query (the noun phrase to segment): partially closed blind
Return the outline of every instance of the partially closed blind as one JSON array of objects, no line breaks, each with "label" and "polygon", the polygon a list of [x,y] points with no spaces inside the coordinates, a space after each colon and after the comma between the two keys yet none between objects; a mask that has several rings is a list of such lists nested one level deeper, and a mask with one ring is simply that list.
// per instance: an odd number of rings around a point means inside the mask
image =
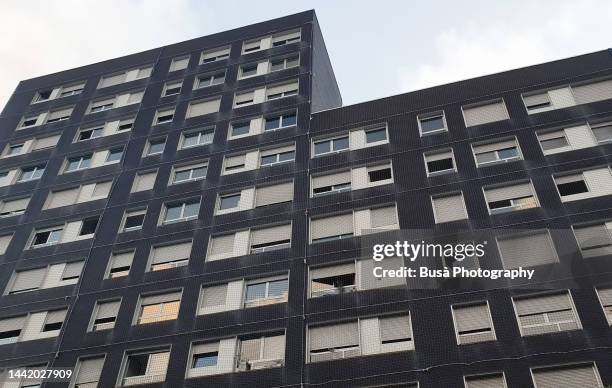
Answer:
[{"label": "partially closed blind", "polygon": [[59,134],[57,135],[39,138],[36,139],[33,145],[32,150],[34,151],[46,148],[54,147],[58,142],[61,135]]},{"label": "partially closed blind", "polygon": [[310,351],[324,349],[346,347],[359,345],[359,338],[358,321],[315,327],[309,329],[310,345]]},{"label": "partially closed blind", "polygon": [[192,246],[192,240],[187,242],[158,246],[152,248],[152,264],[156,264],[180,260],[189,258],[191,252]]},{"label": "partially closed blind", "polygon": [[18,330],[22,330],[26,322],[27,314],[22,316],[7,318],[0,318],[0,332],[4,332]]},{"label": "partially closed blind", "polygon": [[63,322],[65,319],[67,311],[66,309],[62,309],[60,310],[56,310],[47,312],[46,317],[46,321],[45,319],[46,324],[52,323]]},{"label": "partially closed blind", "polygon": [[355,265],[354,261],[349,263],[331,266],[310,269],[310,279],[319,279],[333,276],[337,276],[355,273]]},{"label": "partially closed blind", "polygon": [[540,105],[550,103],[550,99],[547,91],[542,93],[535,94],[523,96],[523,100],[527,108],[534,107],[534,108]]},{"label": "partially closed blind", "polygon": [[205,62],[210,59],[216,58],[222,56],[229,55],[230,51],[230,47],[226,47],[224,48],[220,48],[211,50],[203,53],[202,58],[203,62]]},{"label": "partially closed blind", "polygon": [[484,189],[485,195],[487,202],[492,202],[513,199],[525,197],[533,196],[533,193],[530,182],[520,183],[501,187],[487,188]]},{"label": "partially closed blind", "polygon": [[499,375],[478,376],[470,377],[466,377],[465,381],[466,385],[466,388],[507,388],[503,374],[497,374]]},{"label": "partially closed blind", "polygon": [[436,223],[441,223],[467,219],[462,193],[455,193],[457,194],[446,195],[432,198],[433,205]]},{"label": "partially closed blind", "polygon": [[532,370],[533,378],[537,388],[557,388],[561,387],[566,388],[591,388],[602,387],[597,376],[594,365],[585,365],[568,367],[551,369],[536,370]]},{"label": "partially closed blind", "polygon": [[602,306],[604,310],[609,324],[612,325],[612,288],[597,288],[597,293],[601,302]]},{"label": "partially closed blind", "polygon": [[552,311],[556,311],[572,309],[569,293],[565,292],[560,294],[537,296],[514,299],[514,303],[516,307],[517,313],[519,316],[536,314],[540,314]]},{"label": "partially closed blind", "polygon": [[103,76],[100,81],[98,88],[103,88],[119,84],[124,82],[125,78],[125,72],[123,72],[119,74]]},{"label": "partially closed blind", "polygon": [[103,182],[95,183],[95,186],[92,195],[92,197],[96,198],[100,197],[101,199],[102,197],[106,198],[110,192],[110,190],[112,186],[112,181],[106,181],[108,182]]},{"label": "partially closed blind", "polygon": [[243,165],[245,164],[246,156],[246,154],[241,154],[243,155],[227,156],[225,158],[225,167],[226,169]]},{"label": "partially closed blind", "polygon": [[138,173],[135,177],[134,183],[131,191],[134,192],[149,190],[153,189],[156,178],[156,171],[152,172],[144,173]]},{"label": "partially closed blind", "polygon": [[115,300],[113,301],[99,302],[97,310],[96,319],[108,318],[117,317],[119,311],[120,305],[120,300]]},{"label": "partially closed blind", "polygon": [[574,227],[574,233],[579,246],[581,249],[585,249],[609,245],[612,243],[612,241],[609,230],[607,229],[605,224],[595,224],[597,225],[580,226]]},{"label": "partially closed blind", "polygon": [[381,341],[382,343],[403,340],[411,340],[412,338],[411,324],[409,315],[400,315],[402,316],[382,317],[379,318],[379,322]]},{"label": "partially closed blind", "polygon": [[82,271],[84,265],[84,261],[80,261],[76,262],[66,263],[62,277],[65,278],[72,278],[79,277]]},{"label": "partially closed blind", "polygon": [[225,305],[226,301],[227,290],[228,284],[215,285],[217,286],[204,287],[202,290],[202,307],[212,307],[221,306]]},{"label": "partially closed blind", "polygon": [[6,254],[5,253],[11,241],[13,235],[11,234],[7,235],[0,236],[0,255]]},{"label": "partially closed blind", "polygon": [[572,91],[577,104],[584,104],[592,102],[604,100],[612,98],[612,80],[608,80],[599,82],[576,86],[572,86]]},{"label": "partially closed blind", "polygon": [[479,304],[481,305],[463,306],[453,306],[458,334],[473,331],[478,331],[491,328],[488,308],[486,304]]},{"label": "partially closed blind", "polygon": [[349,171],[345,171],[327,175],[312,176],[312,181],[313,189],[316,189],[328,186],[339,185],[344,184],[351,183],[351,174],[350,169]]},{"label": "partially closed blind", "polygon": [[194,102],[190,104],[188,110],[187,114],[187,118],[213,113],[219,111],[220,103],[220,98],[216,98],[218,99],[211,100]]},{"label": "partially closed blind", "polygon": [[133,262],[134,251],[130,251],[128,252],[113,254],[111,258],[111,268],[118,268],[122,267],[131,266],[132,260]]},{"label": "partially closed blind", "polygon": [[11,289],[12,292],[17,292],[30,289],[36,289],[41,286],[47,270],[47,266],[42,268],[39,268],[22,271],[15,273],[15,279],[13,285]]},{"label": "partially closed blind", "polygon": [[78,187],[59,191],[51,192],[47,207],[48,209],[54,208],[72,205],[72,204],[76,203],[79,193],[81,187]]},{"label": "partially closed blind", "polygon": [[353,216],[352,212],[347,214],[339,215],[315,219],[312,219],[310,223],[311,229],[311,239],[313,240],[332,236],[348,234],[352,234],[354,229],[353,226]]},{"label": "partially closed blind", "polygon": [[518,145],[515,138],[507,140],[492,142],[482,143],[473,145],[474,154],[478,154],[482,153],[495,151],[507,148],[515,147],[519,146]]},{"label": "partially closed blind", "polygon": [[534,266],[554,263],[559,261],[548,231],[539,232],[530,234],[498,238],[497,242],[504,268],[511,269],[521,267],[530,267]]},{"label": "partially closed blind", "polygon": [[144,296],[142,296],[141,305],[145,306],[146,305],[165,303],[169,302],[180,301],[181,297],[181,292],[179,291],[163,294],[159,294]]},{"label": "partially closed blind", "polygon": [[298,88],[298,82],[293,82],[285,84],[269,87],[266,94],[270,95],[282,93],[297,90]]},{"label": "partially closed blind", "polygon": [[398,224],[397,217],[396,206],[395,205],[391,206],[383,207],[379,208],[371,209],[370,213],[371,223],[372,228],[377,228],[393,226]]},{"label": "partially closed blind", "polygon": [[232,254],[234,249],[234,245],[235,233],[230,234],[212,237],[210,243],[211,244],[210,253],[211,256],[222,255],[227,255]]},{"label": "partially closed blind", "polygon": [[503,100],[500,99],[483,104],[479,104],[475,106],[471,106],[463,107],[463,112],[465,120],[465,125],[469,127],[502,120],[509,119],[505,104]]},{"label": "partially closed blind", "polygon": [[285,347],[285,335],[279,335],[266,337],[264,339],[263,360],[275,360],[284,359]]},{"label": "partially closed blind", "polygon": [[274,185],[261,187],[257,187],[256,190],[255,203],[256,207],[265,206],[272,204],[291,201],[293,200],[293,188],[294,186],[293,181],[285,183]]},{"label": "partially closed blind", "polygon": [[59,119],[65,117],[70,116],[73,110],[72,106],[71,108],[64,109],[53,111],[48,114],[47,121]]},{"label": "partially closed blind", "polygon": [[13,200],[3,201],[0,207],[2,212],[5,213],[23,211],[27,208],[30,199],[31,198],[27,197],[26,198],[22,198]]},{"label": "partially closed blind", "polygon": [[100,378],[104,362],[104,356],[100,357],[92,358],[87,359],[79,360],[78,373],[75,380],[75,385],[83,384],[87,384],[89,383],[94,384],[98,382]]},{"label": "partially closed blind", "polygon": [[266,228],[252,230],[251,235],[251,246],[284,240],[291,240],[291,224],[287,224]]}]

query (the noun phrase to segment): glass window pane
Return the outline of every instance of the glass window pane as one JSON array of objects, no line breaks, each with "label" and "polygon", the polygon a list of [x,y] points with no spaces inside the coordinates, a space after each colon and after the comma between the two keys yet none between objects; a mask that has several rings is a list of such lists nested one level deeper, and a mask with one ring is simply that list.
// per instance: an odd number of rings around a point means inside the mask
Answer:
[{"label": "glass window pane", "polygon": [[212,353],[194,354],[192,368],[201,368],[206,367],[213,366],[217,365],[218,355],[219,353],[216,352]]},{"label": "glass window pane", "polygon": [[261,284],[256,284],[248,285],[246,291],[246,300],[248,301],[263,298],[265,297],[266,289],[266,283],[259,283]]},{"label": "glass window pane", "polygon": [[250,129],[250,121],[246,121],[244,122],[233,123],[232,126],[232,136],[236,136],[245,135],[249,133]]},{"label": "glass window pane", "polygon": [[175,220],[180,218],[182,206],[172,206],[167,208],[166,213],[165,219],[166,221]]},{"label": "glass window pane", "polygon": [[280,296],[286,293],[288,289],[288,280],[286,279],[282,279],[284,280],[273,281],[269,283],[269,287],[268,296],[271,297]]},{"label": "glass window pane", "polygon": [[287,161],[293,161],[295,157],[295,152],[293,151],[288,151],[290,152],[286,152],[279,154],[279,160],[280,162]]},{"label": "glass window pane", "polygon": [[271,155],[262,157],[261,160],[261,165],[265,165],[275,163],[277,160],[277,154],[273,155]]},{"label": "glass window pane", "polygon": [[192,170],[192,179],[197,179],[204,178],[206,175],[207,168],[204,166],[202,167],[196,168]]},{"label": "glass window pane", "polygon": [[283,121],[282,126],[289,126],[296,125],[297,122],[295,113],[291,113],[293,114],[289,114],[283,115]]},{"label": "glass window pane", "polygon": [[370,143],[387,140],[386,139],[386,130],[384,129],[380,129],[378,130],[377,130],[366,132],[366,143]]},{"label": "glass window pane", "polygon": [[518,157],[518,151],[516,147],[512,147],[512,148],[503,149],[498,151],[499,158],[502,159],[506,159]]},{"label": "glass window pane", "polygon": [[331,140],[326,140],[328,141],[324,141],[315,143],[314,147],[315,155],[326,153],[331,151]]},{"label": "glass window pane", "polygon": [[266,117],[265,122],[265,130],[270,130],[275,129],[280,127],[280,116],[273,116],[269,117]]},{"label": "glass window pane", "polygon": [[333,144],[333,150],[336,151],[347,149],[349,148],[349,139],[348,137],[344,137],[342,138],[334,139]]},{"label": "glass window pane", "polygon": [[174,181],[177,182],[187,180],[190,178],[190,174],[191,170],[187,170],[183,171],[178,171],[175,173],[175,177]]},{"label": "glass window pane", "polygon": [[236,194],[234,195],[230,195],[221,197],[220,202],[220,208],[221,210],[233,208],[237,207],[240,200],[241,196],[240,194]]},{"label": "glass window pane", "polygon": [[197,217],[199,210],[199,202],[195,203],[192,203],[186,204],[184,211],[184,215],[183,213],[184,218],[195,217]]},{"label": "glass window pane", "polygon": [[437,117],[426,118],[420,119],[421,129],[422,132],[425,133],[444,129],[444,123],[443,116],[435,116]]}]

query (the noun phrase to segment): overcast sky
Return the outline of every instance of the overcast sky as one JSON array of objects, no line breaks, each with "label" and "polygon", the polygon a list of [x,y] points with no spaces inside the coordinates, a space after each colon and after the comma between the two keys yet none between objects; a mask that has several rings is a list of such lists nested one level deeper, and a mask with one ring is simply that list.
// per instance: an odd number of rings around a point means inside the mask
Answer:
[{"label": "overcast sky", "polygon": [[551,1],[515,0],[510,2],[484,1],[332,1],[328,0],[314,1],[260,0],[255,2],[223,0],[110,0],[96,1],[74,0],[1,0],[0,5],[0,108],[4,105],[20,80],[96,62],[309,9],[316,9],[345,105],[468,78],[612,47],[612,0],[563,0]]}]

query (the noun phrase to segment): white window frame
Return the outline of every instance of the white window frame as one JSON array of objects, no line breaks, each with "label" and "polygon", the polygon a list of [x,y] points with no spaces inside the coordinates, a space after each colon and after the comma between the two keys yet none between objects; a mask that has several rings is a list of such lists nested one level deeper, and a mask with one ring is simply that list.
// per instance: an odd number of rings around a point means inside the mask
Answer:
[{"label": "white window frame", "polygon": [[[174,185],[189,182],[197,181],[201,180],[205,180],[208,172],[208,162],[203,162],[201,163],[191,164],[187,165],[173,166],[170,181],[170,185]],[[203,167],[207,170],[204,176],[200,178],[193,178],[193,170]],[[189,171],[190,178],[184,180],[176,181],[176,173],[185,171]]]},{"label": "white window frame", "polygon": [[[448,127],[446,119],[444,110],[427,113],[417,115],[417,120],[419,131],[421,137],[432,135],[445,132],[448,132]],[[427,132],[423,132],[421,120],[425,120],[434,118],[436,117],[441,117],[443,122],[444,126],[443,128]]]},{"label": "white window frame", "polygon": [[[161,216],[161,221],[160,225],[167,225],[176,223],[181,222],[193,220],[198,218],[201,205],[201,198],[198,198],[198,213],[192,216],[185,217],[185,208],[189,205],[195,204],[188,200],[181,202],[175,204],[177,205],[165,203],[163,205],[163,210]],[[175,219],[170,220],[166,219],[168,212],[169,208],[174,208],[177,207],[181,207],[180,213],[180,217]]]},{"label": "white window frame", "polygon": [[[338,135],[331,137],[317,139],[313,139],[312,144],[312,158],[317,157],[346,152],[350,151],[350,135],[351,134],[347,133],[343,135]],[[315,150],[316,143],[321,143],[323,142],[330,142],[330,151],[322,153],[317,154]],[[333,149],[333,145],[336,140],[345,139],[345,137],[348,143],[348,147],[343,149],[334,151]]]}]

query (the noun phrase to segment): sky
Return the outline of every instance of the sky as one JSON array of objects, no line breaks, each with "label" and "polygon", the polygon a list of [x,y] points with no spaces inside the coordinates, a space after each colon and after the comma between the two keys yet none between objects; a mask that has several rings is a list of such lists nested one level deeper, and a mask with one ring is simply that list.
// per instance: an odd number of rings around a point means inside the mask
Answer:
[{"label": "sky", "polygon": [[492,73],[568,57],[612,47],[612,1],[606,0],[514,0],[509,2],[465,0],[461,1],[430,1],[294,0],[223,1],[211,0],[1,0],[0,6],[0,107],[3,107],[20,80],[81,66],[310,9],[315,8],[345,105],[346,105]]}]

